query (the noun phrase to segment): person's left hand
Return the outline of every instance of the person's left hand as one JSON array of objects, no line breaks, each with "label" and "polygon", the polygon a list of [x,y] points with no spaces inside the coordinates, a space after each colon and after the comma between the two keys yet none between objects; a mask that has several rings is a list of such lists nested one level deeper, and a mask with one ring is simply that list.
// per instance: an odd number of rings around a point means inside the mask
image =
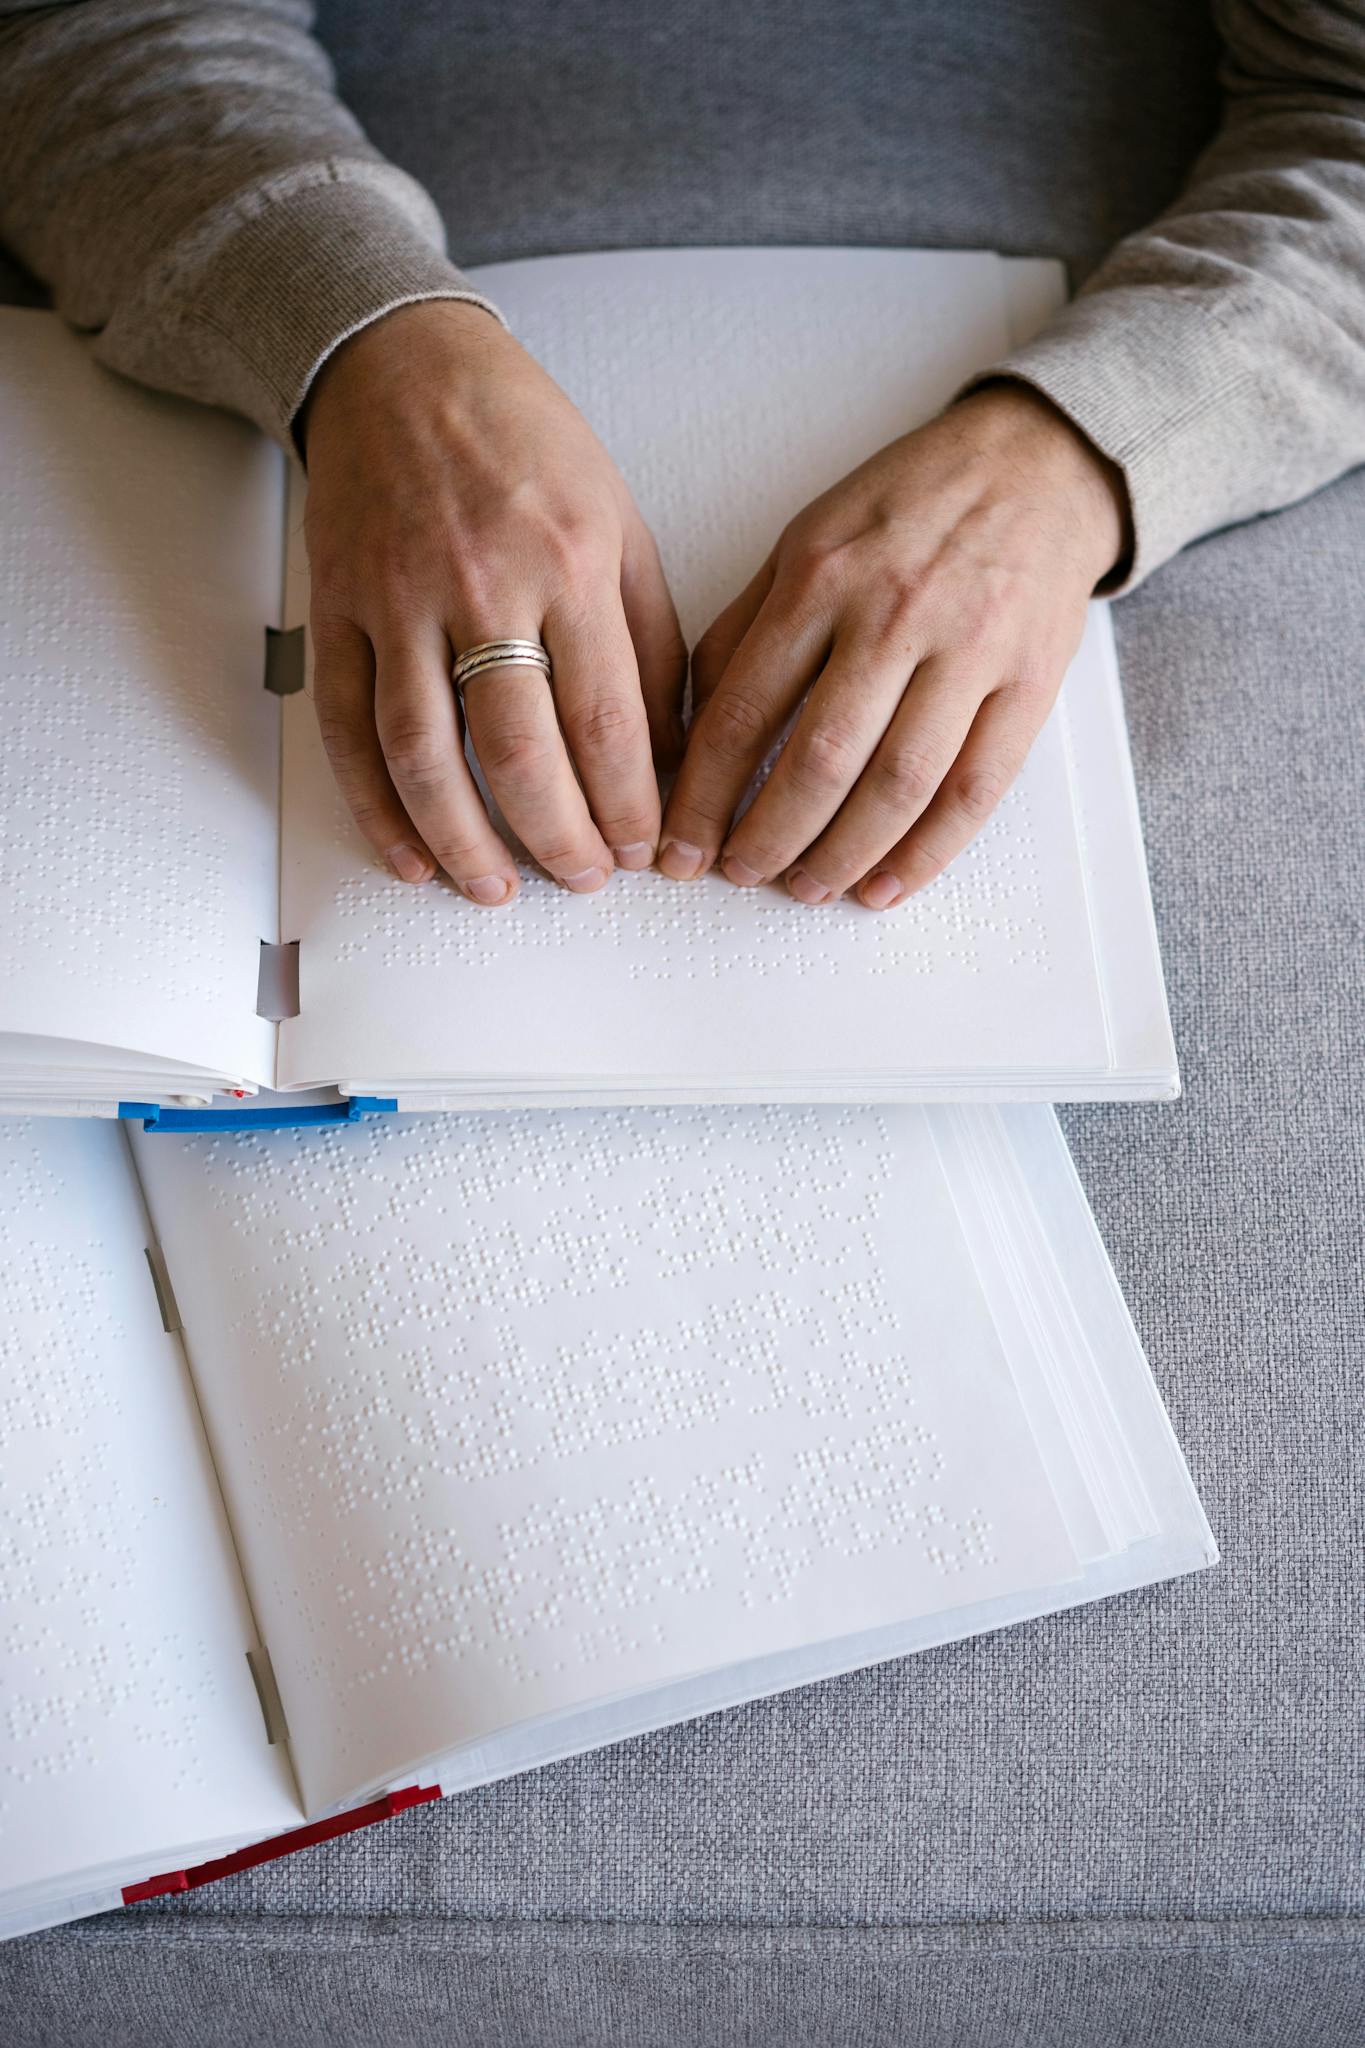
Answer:
[{"label": "person's left hand", "polygon": [[[712,623],[693,653],[694,722],[661,830],[660,869],[682,881],[716,863],[734,884],[751,887],[781,875],[801,903],[828,903],[852,888],[869,909],[887,909],[933,879],[971,839],[1009,788],[1049,710],[1082,633],[1087,599],[1125,551],[1127,500],[1120,475],[1052,405],[1024,385],[987,385],[879,453],[797,515],[751,583]],[[801,713],[756,798],[736,825],[734,812],[798,706]]]}]

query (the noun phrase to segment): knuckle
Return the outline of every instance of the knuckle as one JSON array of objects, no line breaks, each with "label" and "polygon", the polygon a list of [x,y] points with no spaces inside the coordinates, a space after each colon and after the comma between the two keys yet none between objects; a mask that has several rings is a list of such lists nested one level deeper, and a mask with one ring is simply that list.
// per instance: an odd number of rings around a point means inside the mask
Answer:
[{"label": "knuckle", "polygon": [[888,625],[900,626],[907,615],[919,608],[925,599],[927,588],[927,575],[922,567],[905,562],[894,560],[882,570],[880,578],[881,587],[880,594],[884,604]]},{"label": "knuckle", "polygon": [[911,891],[919,890],[937,877],[947,865],[947,859],[928,842],[922,839],[912,838],[905,843],[899,854],[898,863],[904,885]]},{"label": "knuckle", "polygon": [[457,832],[449,833],[439,831],[426,833],[426,839],[430,850],[442,867],[452,875],[465,875],[487,871],[489,864],[487,849],[478,840]]},{"label": "knuckle", "polygon": [[706,742],[715,753],[728,760],[748,761],[766,746],[769,728],[768,719],[761,706],[736,692],[719,692],[707,706],[702,719]]},{"label": "knuckle", "polygon": [[875,756],[867,771],[872,795],[886,808],[898,813],[918,810],[926,804],[938,786],[940,775],[939,767],[930,754],[910,749],[890,749],[883,755]]},{"label": "knuckle", "polygon": [[330,622],[341,624],[350,623],[357,580],[351,549],[332,536],[321,536],[309,533],[307,540],[311,616],[316,632]]},{"label": "knuckle", "polygon": [[681,794],[676,792],[670,806],[667,832],[710,846],[728,829],[733,815],[734,804],[729,798],[711,790],[700,788],[687,788]]},{"label": "knuckle", "polygon": [[390,526],[363,537],[357,549],[353,571],[374,599],[390,592],[406,594],[412,586],[417,565],[417,557],[394,527]]},{"label": "knuckle", "polygon": [[813,726],[808,735],[797,733],[790,744],[789,771],[795,786],[818,794],[839,793],[850,787],[863,767],[865,749],[852,729],[836,723],[823,723]]},{"label": "knuckle", "polygon": [[390,837],[391,814],[388,805],[374,801],[370,795],[347,789],[343,783],[343,791],[352,819],[364,837],[380,840]]},{"label": "knuckle", "polygon": [[518,522],[468,537],[448,550],[447,584],[451,593],[444,609],[468,629],[464,637],[471,642],[506,632],[524,632],[533,638],[538,630],[539,614],[548,594],[564,579],[559,572],[570,553],[557,528],[539,520],[530,523]]},{"label": "knuckle", "polygon": [[657,846],[659,828],[657,816],[653,817],[636,813],[617,815],[610,813],[594,813],[594,821],[602,838],[615,857],[615,849],[644,845],[652,849]]},{"label": "knuckle", "polygon": [[496,726],[476,738],[476,748],[486,773],[493,779],[528,785],[541,783],[546,779],[551,765],[550,750],[545,740],[531,729],[513,724]]},{"label": "knuckle", "polygon": [[876,844],[870,844],[860,836],[835,831],[824,841],[802,853],[799,863],[811,877],[837,894],[854,885],[869,873],[876,862]]},{"label": "knuckle", "polygon": [[429,786],[444,780],[449,771],[449,752],[438,731],[423,721],[400,719],[387,728],[383,737],[384,754],[397,780],[413,787]]},{"label": "knuckle", "polygon": [[612,552],[598,524],[586,518],[560,519],[541,532],[540,545],[554,574],[570,588],[602,582],[616,573]]},{"label": "knuckle", "polygon": [[[462,639],[451,636],[456,648],[487,638],[480,622],[505,620],[508,614],[505,570],[499,569],[499,558],[495,553],[467,546],[451,551],[449,572],[449,596],[443,608],[446,613],[458,616],[467,627]],[[499,632],[516,631],[514,627],[499,624],[491,630]]]},{"label": "knuckle", "polygon": [[1015,663],[1006,679],[1000,686],[1000,694],[1010,696],[1020,703],[1030,706],[1040,716],[1050,707],[1059,686],[1061,672],[1041,661],[1034,663]]},{"label": "knuckle", "polygon": [[763,834],[752,834],[743,840],[736,838],[727,850],[753,871],[766,878],[780,875],[793,859],[799,847],[799,835],[796,842],[785,842]]},{"label": "knuckle", "polygon": [[308,622],[316,659],[323,664],[347,648],[357,630],[344,592],[334,587],[323,589],[316,573],[310,571],[312,578],[312,595]]},{"label": "knuckle", "polygon": [[971,595],[971,601],[955,610],[951,627],[951,643],[954,656],[963,665],[997,671],[1011,632],[1011,606],[999,591],[980,584]]},{"label": "knuckle", "polygon": [[820,607],[832,601],[843,580],[842,555],[839,547],[829,545],[817,536],[793,533],[779,550],[778,571],[788,590],[813,606]]},{"label": "knuckle", "polygon": [[548,839],[542,835],[528,840],[529,847],[536,860],[546,869],[556,872],[575,873],[590,865],[595,865],[599,855],[590,847],[586,848],[559,836]]},{"label": "knuckle", "polygon": [[565,715],[565,726],[574,751],[622,762],[643,745],[647,735],[647,725],[642,702],[621,697],[606,697]]},{"label": "knuckle", "polygon": [[991,815],[1005,795],[1007,785],[1006,778],[993,768],[976,768],[965,771],[955,779],[952,792],[957,808],[972,823],[979,824]]},{"label": "knuckle", "polygon": [[355,720],[329,710],[322,704],[317,709],[318,729],[325,750],[333,766],[346,767],[362,764],[368,756],[369,750],[365,731]]},{"label": "knuckle", "polygon": [[350,582],[357,592],[357,606],[379,634],[401,636],[415,617],[432,601],[438,582],[438,573],[434,566],[420,558],[416,550],[396,544],[391,534],[376,537],[350,574]]}]

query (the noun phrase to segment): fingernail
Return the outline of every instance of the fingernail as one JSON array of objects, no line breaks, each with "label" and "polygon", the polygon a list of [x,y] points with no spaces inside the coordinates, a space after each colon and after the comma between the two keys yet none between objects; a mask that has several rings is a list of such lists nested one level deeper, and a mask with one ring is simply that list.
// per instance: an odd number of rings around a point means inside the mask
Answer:
[{"label": "fingernail", "polygon": [[877,870],[861,884],[858,893],[865,906],[875,909],[885,909],[895,904],[904,894],[903,885],[894,874],[886,870]]},{"label": "fingernail", "polygon": [[592,866],[573,874],[566,875],[559,878],[565,887],[577,893],[587,893],[600,889],[608,879],[606,871],[599,866]]},{"label": "fingernail", "polygon": [[632,842],[627,844],[614,846],[612,851],[617,864],[623,868],[632,871],[638,871],[651,865],[655,856],[655,847],[647,842]]},{"label": "fingernail", "polygon": [[789,871],[786,878],[786,885],[789,892],[796,900],[809,905],[815,905],[830,901],[833,891],[820,883],[803,868],[797,867]]},{"label": "fingernail", "polygon": [[463,891],[471,900],[484,905],[494,905],[504,902],[512,893],[512,885],[503,877],[491,875],[461,881],[459,885]]},{"label": "fingernail", "polygon": [[385,856],[396,877],[408,883],[419,883],[429,878],[433,871],[433,866],[428,857],[412,845],[404,843],[389,848]]},{"label": "fingernail", "polygon": [[764,881],[763,875],[732,855],[724,855],[721,860],[722,870],[728,880],[734,885],[745,888],[756,887]]},{"label": "fingernail", "polygon": [[669,838],[661,847],[658,858],[659,867],[669,877],[675,879],[692,879],[699,873],[705,858],[704,851],[697,846]]}]

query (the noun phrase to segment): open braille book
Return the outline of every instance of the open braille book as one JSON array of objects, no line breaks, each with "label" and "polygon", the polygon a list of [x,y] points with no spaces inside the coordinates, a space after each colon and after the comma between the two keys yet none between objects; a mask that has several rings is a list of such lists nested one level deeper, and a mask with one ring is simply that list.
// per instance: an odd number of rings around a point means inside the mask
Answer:
[{"label": "open braille book", "polygon": [[1216,1558],[1211,1535],[1049,1108],[769,1106],[399,1116],[322,1131],[183,1137],[92,1120],[14,1118],[1,1127],[0,1631],[0,1932],[12,1933],[189,1886],[409,1805],[735,1702],[1190,1571]]},{"label": "open braille book", "polygon": [[[322,754],[308,692],[299,482],[280,453],[239,420],[144,391],[101,370],[53,315],[0,312],[0,437],[7,471],[0,568],[0,948],[9,966],[0,997],[0,1107],[91,1111],[323,1088],[404,1108],[651,1101],[836,1101],[1173,1096],[1177,1087],[1107,609],[1098,604],[1060,702],[998,815],[942,878],[894,914],[794,905],[782,891],[619,874],[599,897],[575,898],[529,867],[521,899],[501,913],[474,908],[442,881],[411,890],[384,872],[351,826]],[[1060,266],[963,253],[729,249],[570,257],[506,264],[478,274],[522,338],[581,406],[621,465],[659,542],[689,642],[753,572],[792,513],[878,447],[937,409],[1061,296]]]}]

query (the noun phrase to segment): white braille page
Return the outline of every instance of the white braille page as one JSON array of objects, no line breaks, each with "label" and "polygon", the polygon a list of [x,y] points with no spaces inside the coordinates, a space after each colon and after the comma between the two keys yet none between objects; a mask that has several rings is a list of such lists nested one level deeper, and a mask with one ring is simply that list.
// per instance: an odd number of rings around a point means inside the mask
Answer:
[{"label": "white braille page", "polygon": [[284,1751],[269,1747],[245,1652],[253,1640],[251,1621],[180,1345],[163,1327],[145,1252],[149,1234],[121,1129],[109,1123],[43,1119],[0,1122],[0,1214],[5,1219],[0,1278],[0,1698],[0,1921],[18,1893],[31,1900],[79,1874],[118,1870],[120,1883],[162,1872],[191,1846],[260,1837],[298,1823],[299,1811]]},{"label": "white braille page", "polygon": [[804,1643],[1074,1578],[1079,1567],[1017,1395],[920,1109],[768,1108],[486,1114],[224,1138],[135,1137],[136,1158],[177,1289],[186,1337],[258,1619],[269,1645],[310,1810],[395,1778],[430,1756],[540,1716]]},{"label": "white braille page", "polygon": [[[1064,748],[1054,718],[994,819],[944,877],[891,917],[846,902],[812,912],[776,888],[740,893],[718,878],[681,886],[654,874],[618,874],[601,896],[576,898],[527,866],[521,899],[504,913],[478,910],[441,882],[410,890],[382,871],[350,824],[322,754],[309,701],[286,704],[283,908],[286,936],[300,940],[301,1014],[281,1027],[281,1086],[338,1080],[411,1087],[448,1081],[451,1094],[507,1094],[524,1080],[539,1094],[719,1087],[840,1097],[914,1093],[917,1078],[1103,1074],[1110,1062]],[[497,266],[481,275],[518,332],[586,413],[625,472],[658,539],[689,643],[752,574],[789,518],[807,501],[893,437],[937,409],[971,371],[1005,352],[1009,338],[999,260],[991,255],[839,250],[713,250],[564,258]]]},{"label": "white braille page", "polygon": [[264,629],[279,618],[283,512],[283,458],[246,423],[145,390],[95,365],[82,342],[52,313],[0,310],[0,431],[7,515],[0,569],[0,956],[0,1065],[6,1034],[40,1034],[159,1057],[182,1066],[266,1084],[273,1079],[274,1027],[255,1015],[260,941],[278,938],[279,701],[263,690]]}]

